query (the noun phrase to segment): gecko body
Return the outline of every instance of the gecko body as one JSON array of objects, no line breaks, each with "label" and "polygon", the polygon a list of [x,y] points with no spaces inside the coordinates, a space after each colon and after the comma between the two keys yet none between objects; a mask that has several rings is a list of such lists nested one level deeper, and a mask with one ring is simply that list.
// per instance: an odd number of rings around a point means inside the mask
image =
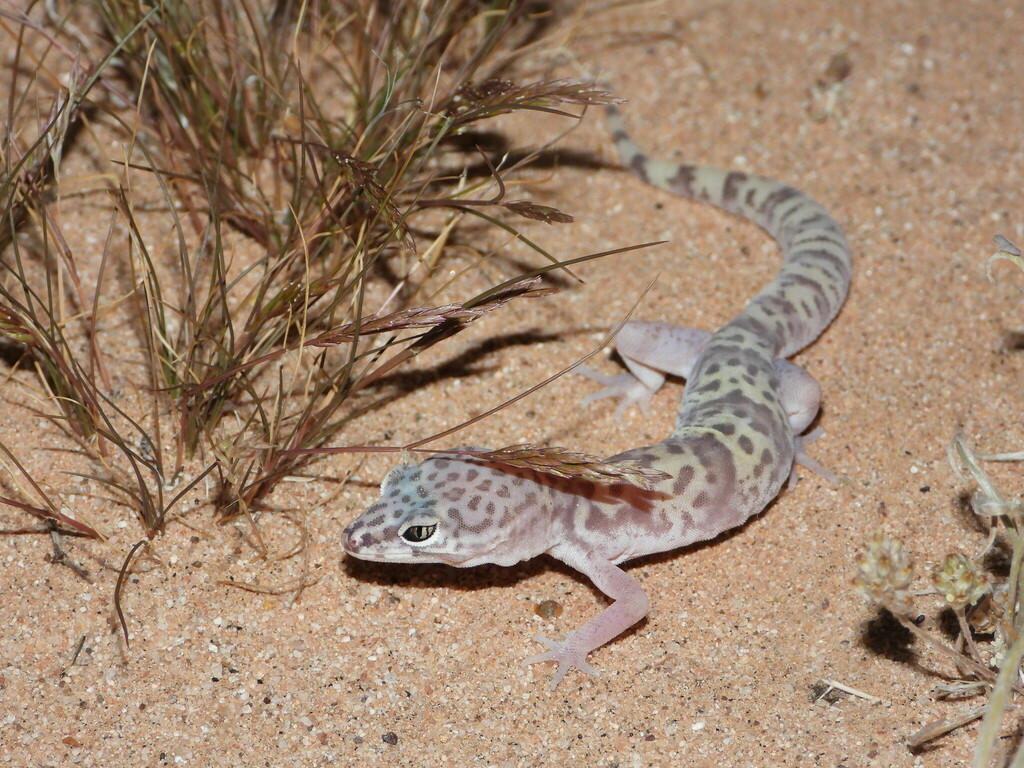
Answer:
[{"label": "gecko body", "polygon": [[486,563],[509,565],[547,553],[587,576],[613,603],[562,642],[537,637],[549,650],[523,662],[557,661],[552,688],[574,667],[596,675],[586,659],[589,652],[612,639],[646,615],[650,602],[638,582],[618,565],[624,561],[710,539],[758,514],[778,493],[798,463],[817,468],[801,451],[801,436],[817,414],[821,390],[807,371],[784,359],[810,343],[830,324],[847,295],[852,257],[840,228],[822,206],[795,188],[761,176],[650,159],[631,141],[615,108],[609,111],[613,136],[623,163],[648,183],[681,196],[708,203],[757,222],[777,240],[784,258],[780,273],[733,320],[714,333],[662,323],[629,322],[618,335],[615,346],[630,372],[612,378],[590,373],[607,387],[590,398],[615,396],[644,407],[669,373],[687,379],[675,428],[665,441],[621,453],[611,460],[632,460],[668,475],[647,491],[626,483],[609,485],[562,478],[453,453],[437,453],[420,462],[393,467],[381,485],[381,496],[343,534],[344,550],[356,558],[389,562],[433,562],[465,567]]}]

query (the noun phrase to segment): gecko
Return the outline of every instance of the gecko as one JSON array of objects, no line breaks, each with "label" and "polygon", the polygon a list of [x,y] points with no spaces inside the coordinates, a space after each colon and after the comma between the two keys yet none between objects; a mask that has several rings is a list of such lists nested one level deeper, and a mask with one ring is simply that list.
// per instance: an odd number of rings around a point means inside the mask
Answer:
[{"label": "gecko", "polygon": [[389,470],[381,485],[380,497],[343,531],[343,549],[354,558],[382,562],[439,563],[465,568],[487,563],[508,566],[546,553],[587,577],[612,603],[560,642],[540,635],[534,638],[549,650],[523,660],[523,665],[556,661],[551,689],[573,668],[597,676],[587,658],[590,652],[620,635],[648,614],[650,600],[638,580],[619,566],[625,561],[711,539],[760,513],[794,475],[797,463],[830,475],[803,453],[804,433],[819,412],[820,387],[810,373],[786,359],[815,340],[836,316],[849,290],[852,256],[843,232],[822,205],[789,184],[745,172],[651,159],[630,139],[618,109],[609,108],[609,124],[622,163],[645,182],[679,196],[707,203],[755,222],[776,240],[784,260],[780,271],[733,320],[714,332],[656,322],[627,322],[615,339],[615,348],[629,371],[613,377],[588,373],[606,386],[588,398],[621,397],[619,410],[636,403],[645,413],[650,399],[670,374],[687,380],[674,429],[662,442],[622,452],[608,461],[630,461],[665,473],[649,490],[628,483],[602,484],[504,465],[464,454],[439,452],[415,463],[403,463]]}]

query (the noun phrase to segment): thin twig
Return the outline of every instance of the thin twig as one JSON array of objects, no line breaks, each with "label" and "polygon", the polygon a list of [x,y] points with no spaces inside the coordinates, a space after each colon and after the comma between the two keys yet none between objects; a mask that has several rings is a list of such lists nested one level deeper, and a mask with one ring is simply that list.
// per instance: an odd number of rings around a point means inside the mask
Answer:
[{"label": "thin twig", "polygon": [[93,582],[87,570],[75,561],[69,558],[62,545],[61,532],[55,521],[47,520],[53,551],[51,558],[51,563],[64,565],[70,569],[81,578],[88,583],[93,583]]},{"label": "thin twig", "polygon": [[61,678],[68,676],[70,670],[76,663],[86,641],[86,635],[82,635],[79,640],[70,660],[62,669],[60,675]]}]

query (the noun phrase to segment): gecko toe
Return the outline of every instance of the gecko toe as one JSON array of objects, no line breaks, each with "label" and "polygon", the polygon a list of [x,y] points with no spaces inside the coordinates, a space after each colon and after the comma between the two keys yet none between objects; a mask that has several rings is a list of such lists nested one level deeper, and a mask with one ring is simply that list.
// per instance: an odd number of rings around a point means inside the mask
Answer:
[{"label": "gecko toe", "polygon": [[634,404],[638,405],[645,416],[649,413],[651,399],[654,393],[638,379],[630,373],[623,373],[612,377],[582,366],[576,372],[604,385],[602,389],[588,395],[582,399],[581,405],[585,406],[597,400],[608,398],[616,398],[620,400],[615,412],[616,418],[620,418],[624,411]]},{"label": "gecko toe", "polygon": [[521,663],[524,667],[538,662],[553,661],[557,663],[557,667],[550,684],[550,688],[554,689],[574,666],[586,674],[596,677],[600,677],[600,672],[585,660],[586,653],[573,648],[569,641],[573,633],[571,631],[564,642],[551,640],[541,635],[537,635],[533,638],[551,650],[527,658]]}]

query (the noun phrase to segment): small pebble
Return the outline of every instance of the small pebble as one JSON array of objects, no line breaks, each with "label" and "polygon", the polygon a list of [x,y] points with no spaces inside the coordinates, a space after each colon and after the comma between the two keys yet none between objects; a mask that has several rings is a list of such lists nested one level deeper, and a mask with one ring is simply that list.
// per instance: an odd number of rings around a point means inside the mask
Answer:
[{"label": "small pebble", "polygon": [[542,618],[547,619],[555,618],[561,615],[563,611],[561,604],[553,600],[544,600],[535,606],[535,613]]}]

